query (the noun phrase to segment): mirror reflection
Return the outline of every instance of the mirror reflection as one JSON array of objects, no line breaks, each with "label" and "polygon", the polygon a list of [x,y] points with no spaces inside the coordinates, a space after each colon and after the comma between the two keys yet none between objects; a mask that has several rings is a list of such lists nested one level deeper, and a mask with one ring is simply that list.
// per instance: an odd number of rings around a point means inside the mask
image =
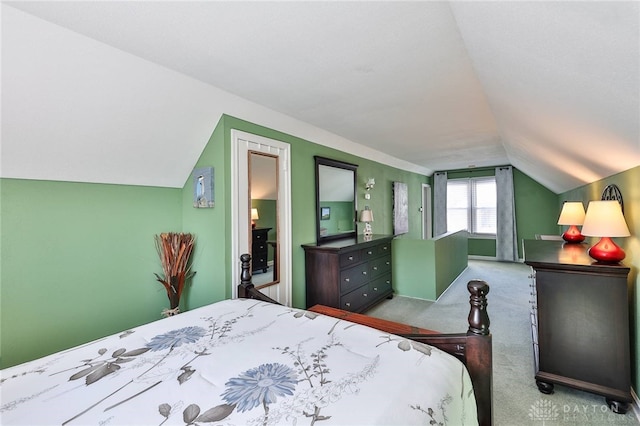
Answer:
[{"label": "mirror reflection", "polygon": [[315,156],[316,165],[317,243],[336,239],[352,237],[356,234],[356,209],[355,186],[357,165]]},{"label": "mirror reflection", "polygon": [[249,152],[249,172],[250,212],[251,229],[249,245],[252,257],[252,266],[253,282],[258,289],[279,283],[278,267],[278,157],[256,152]]}]

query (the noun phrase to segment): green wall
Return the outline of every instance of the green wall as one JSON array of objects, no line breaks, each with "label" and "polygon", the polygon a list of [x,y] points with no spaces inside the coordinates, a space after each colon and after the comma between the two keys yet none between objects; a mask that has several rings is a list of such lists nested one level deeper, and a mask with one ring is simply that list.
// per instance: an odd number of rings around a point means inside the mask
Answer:
[{"label": "green wall", "polygon": [[[513,170],[516,216],[517,237],[520,242],[524,239],[532,239],[537,234],[556,234],[560,235],[561,231],[557,223],[560,205],[558,195],[548,189],[514,167]],[[496,244],[495,239],[487,238],[471,238],[469,240],[469,255],[488,257],[496,257]],[[454,179],[491,176],[495,176],[495,168],[481,168],[475,169],[452,170],[447,172],[448,179]],[[519,255],[522,259],[522,244],[518,245]]]},{"label": "green wall", "polygon": [[320,226],[326,229],[328,234],[335,234],[353,231],[354,229],[353,219],[354,203],[350,202],[324,201],[321,204],[321,208],[328,207],[330,210],[329,219],[321,219]]},{"label": "green wall", "polygon": [[[567,201],[582,201],[586,210],[590,200],[600,200],[603,189],[610,184],[614,184],[618,186],[622,194],[624,203],[624,214],[631,236],[626,238],[613,238],[625,251],[627,257],[622,262],[631,268],[629,293],[630,297],[630,310],[632,359],[633,381],[635,390],[640,382],[640,362],[639,358],[640,350],[640,313],[638,308],[640,301],[640,293],[638,289],[640,285],[640,278],[638,272],[640,268],[640,177],[640,166],[632,169],[575,189],[564,193],[560,195],[560,203]],[[595,243],[597,239],[587,238],[589,244]]]},{"label": "green wall", "polygon": [[[277,240],[277,233],[276,229],[277,225],[277,204],[276,200],[260,199],[252,199],[252,208],[257,208],[259,213],[260,219],[256,221],[256,228],[271,228],[269,231],[267,236],[268,240]],[[268,260],[273,260],[273,250],[268,250]]]},{"label": "green wall", "polygon": [[561,204],[557,194],[548,189],[517,169],[514,169],[514,187],[516,211],[516,223],[518,239],[519,242],[518,247],[520,257],[523,257],[521,240],[535,238],[535,234],[553,234],[560,235],[561,231],[557,223],[560,211]]},{"label": "green wall", "polygon": [[305,303],[304,276],[304,253],[300,245],[315,240],[315,189],[314,154],[358,164],[358,207],[364,207],[364,183],[368,177],[375,177],[376,184],[367,203],[375,213],[374,232],[392,233],[391,202],[392,181],[406,182],[409,189],[410,233],[398,238],[419,238],[421,234],[420,200],[422,183],[429,182],[427,177],[393,168],[229,116],[223,116],[217,123],[206,146],[194,167],[214,166],[215,208],[195,209],[192,205],[192,176],[187,176],[182,189],[11,179],[0,179],[0,248],[0,286],[0,367],[4,368],[159,318],[161,309],[168,306],[167,294],[152,274],[162,272],[153,240],[156,233],[175,231],[196,233],[196,245],[192,259],[195,274],[181,301],[182,310],[191,309],[231,296],[231,256],[230,172],[231,149],[231,128],[291,143],[292,221],[292,261],[293,305],[301,308]]},{"label": "green wall", "polygon": [[[165,188],[11,179],[0,179],[0,266],[0,355],[0,367],[6,367],[160,318],[160,311],[168,305],[167,294],[152,274],[161,271],[153,239],[155,234],[172,231],[193,232],[196,236],[196,247],[192,258],[193,270],[197,272],[181,299],[181,309],[186,310],[231,297],[232,264],[238,259],[231,259],[231,195],[230,190],[231,130],[236,129],[291,144],[292,260],[292,278],[293,306],[303,307],[305,303],[304,244],[315,241],[315,183],[314,156],[317,155],[358,164],[357,201],[358,211],[368,204],[375,213],[374,234],[392,234],[392,182],[405,182],[408,187],[409,232],[397,239],[420,239],[422,234],[421,213],[422,184],[431,182],[428,177],[387,166],[226,115],[218,121],[206,146],[194,167],[214,166],[215,208],[196,209],[192,205],[192,176],[186,176],[183,188]],[[514,178],[525,182],[524,202],[519,195],[515,203],[525,202],[519,222],[531,227],[522,233],[539,233],[543,224],[555,223],[558,206],[557,199],[547,219],[543,209],[548,192],[525,176],[516,172]],[[377,185],[370,191],[371,199],[365,200],[365,181],[374,177]],[[358,223],[358,232],[362,232],[362,224]]]},{"label": "green wall", "polygon": [[393,239],[393,287],[398,295],[429,300],[436,300],[446,290],[459,274],[467,268],[468,264],[467,244],[468,234],[465,230],[444,234],[433,239]]},{"label": "green wall", "polygon": [[180,202],[181,191],[176,189],[26,180],[2,179],[0,183],[1,208],[1,283],[0,304],[1,366],[5,367],[44,355],[159,318],[160,310],[169,304],[164,288],[156,282],[153,273],[161,270],[154,243],[154,235],[160,232],[178,230],[181,226]]},{"label": "green wall", "polygon": [[226,153],[224,143],[225,139],[223,122],[219,121],[194,168],[213,166],[214,170],[214,196],[215,204],[214,208],[193,208],[193,175],[188,177],[181,193],[182,231],[196,234],[196,243],[195,250],[192,256],[192,268],[196,273],[188,290],[181,302],[181,309],[191,309],[230,297],[230,289],[221,284],[230,281],[231,270],[226,268],[229,261],[226,248],[229,235],[225,230],[229,203],[226,199],[228,180],[226,172],[228,166],[225,160]]},{"label": "green wall", "polygon": [[[357,200],[358,211],[368,204],[374,212],[373,232],[377,234],[389,234],[393,233],[392,216],[392,182],[397,181],[407,183],[409,202],[409,224],[410,232],[397,238],[420,238],[422,233],[420,212],[422,185],[430,180],[425,176],[401,170],[321,145],[230,116],[223,116],[225,144],[225,159],[230,165],[231,153],[231,130],[235,129],[288,143],[291,147],[291,189],[292,219],[292,298],[294,307],[304,307],[306,302],[304,260],[304,251],[300,245],[316,241],[315,184],[315,169],[314,156],[318,155],[358,165]],[[370,191],[371,200],[364,200],[366,179],[371,177],[375,178],[376,182],[375,188]],[[231,238],[231,215],[227,213],[227,239]],[[231,248],[229,243],[226,248],[228,257],[230,257]],[[230,179],[230,171],[226,169],[226,180]],[[231,263],[227,263],[229,277],[231,272]],[[362,224],[358,223],[358,232],[362,232]],[[230,204],[230,193],[225,200]]]}]

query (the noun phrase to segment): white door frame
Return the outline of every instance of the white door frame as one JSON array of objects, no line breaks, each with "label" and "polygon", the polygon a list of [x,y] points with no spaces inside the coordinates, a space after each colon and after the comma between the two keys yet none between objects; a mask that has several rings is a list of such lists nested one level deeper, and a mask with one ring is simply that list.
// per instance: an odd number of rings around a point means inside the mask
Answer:
[{"label": "white door frame", "polygon": [[432,228],[431,187],[429,184],[422,184],[422,205],[421,209],[422,215],[422,239],[428,239],[432,238]]},{"label": "white door frame", "polygon": [[278,272],[280,283],[264,289],[265,294],[286,306],[291,306],[292,295],[291,276],[291,259],[292,255],[291,244],[291,188],[290,165],[290,144],[233,129],[231,129],[231,148],[231,191],[232,239],[231,243],[233,260],[231,287],[233,299],[237,297],[237,286],[240,282],[241,264],[239,258],[241,254],[249,252],[249,201],[248,155],[249,151],[263,152],[278,157],[279,178],[278,197],[278,263]]}]

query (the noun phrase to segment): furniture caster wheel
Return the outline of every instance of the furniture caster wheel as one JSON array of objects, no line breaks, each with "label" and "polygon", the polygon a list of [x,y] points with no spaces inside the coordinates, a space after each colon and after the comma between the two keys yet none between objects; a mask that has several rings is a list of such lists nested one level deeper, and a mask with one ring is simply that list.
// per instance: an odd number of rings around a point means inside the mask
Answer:
[{"label": "furniture caster wheel", "polygon": [[540,392],[544,394],[552,394],[554,391],[554,386],[553,384],[539,381],[536,381],[536,384]]},{"label": "furniture caster wheel", "polygon": [[609,407],[614,413],[619,414],[624,414],[628,411],[629,407],[629,404],[625,402],[617,401],[613,400],[609,398],[605,398],[606,402]]},{"label": "furniture caster wheel", "polygon": [[266,273],[268,269],[269,268],[263,268],[263,273]]}]

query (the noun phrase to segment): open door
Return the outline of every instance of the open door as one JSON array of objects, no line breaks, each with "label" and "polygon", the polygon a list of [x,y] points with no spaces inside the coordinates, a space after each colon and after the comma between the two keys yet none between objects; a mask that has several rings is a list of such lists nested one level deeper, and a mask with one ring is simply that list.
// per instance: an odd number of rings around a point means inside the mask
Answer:
[{"label": "open door", "polygon": [[232,230],[234,237],[232,242],[233,266],[232,296],[237,297],[237,285],[240,281],[240,265],[239,256],[243,253],[251,253],[254,259],[251,265],[255,268],[253,281],[257,288],[266,295],[284,305],[291,306],[291,241],[290,144],[232,129]]}]

